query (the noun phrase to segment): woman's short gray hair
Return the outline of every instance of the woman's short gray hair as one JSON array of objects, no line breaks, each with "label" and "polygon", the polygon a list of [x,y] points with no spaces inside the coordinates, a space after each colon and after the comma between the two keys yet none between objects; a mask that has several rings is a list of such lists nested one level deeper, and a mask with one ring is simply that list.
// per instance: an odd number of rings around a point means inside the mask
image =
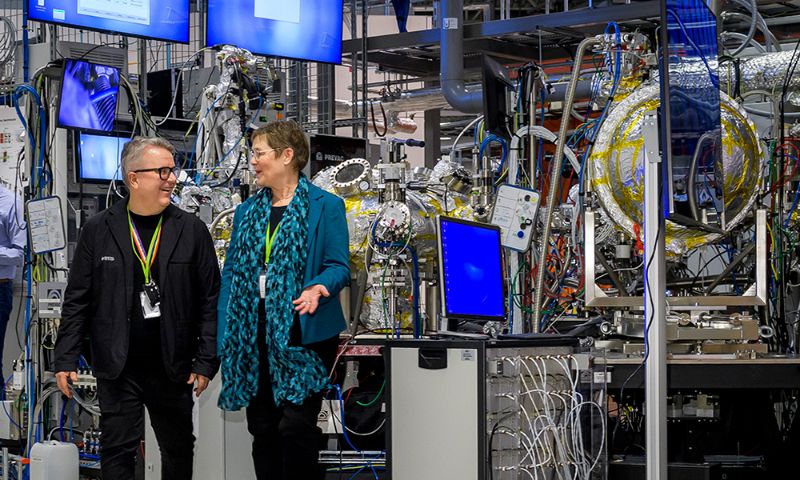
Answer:
[{"label": "woman's short gray hair", "polygon": [[175,152],[174,146],[168,141],[159,137],[148,137],[136,136],[123,147],[121,158],[121,167],[123,179],[127,182],[127,178],[128,174],[131,170],[131,165],[140,159],[144,151],[148,147],[157,147],[162,148],[168,151],[174,156]]}]

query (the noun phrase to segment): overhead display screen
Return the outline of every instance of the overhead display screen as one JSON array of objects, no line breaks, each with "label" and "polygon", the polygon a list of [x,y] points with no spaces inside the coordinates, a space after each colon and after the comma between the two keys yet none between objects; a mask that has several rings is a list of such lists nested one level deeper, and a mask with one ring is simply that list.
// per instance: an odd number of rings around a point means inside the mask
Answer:
[{"label": "overhead display screen", "polygon": [[28,19],[33,20],[118,34],[182,43],[189,43],[189,0],[28,0]]},{"label": "overhead display screen", "polygon": [[207,12],[207,47],[229,44],[245,49],[255,54],[335,64],[341,63],[342,24],[343,0],[209,0]]}]

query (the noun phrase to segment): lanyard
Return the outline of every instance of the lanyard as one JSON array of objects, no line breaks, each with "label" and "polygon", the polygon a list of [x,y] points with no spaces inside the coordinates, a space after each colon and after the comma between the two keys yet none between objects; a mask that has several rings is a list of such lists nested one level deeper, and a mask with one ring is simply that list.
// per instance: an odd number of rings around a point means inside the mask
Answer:
[{"label": "lanyard", "polygon": [[280,226],[280,221],[270,236],[269,230],[270,232],[270,226],[268,222],[268,224],[265,241],[265,265],[269,264],[272,246],[275,238]]},{"label": "lanyard", "polygon": [[160,242],[160,238],[161,234],[163,217],[160,218],[149,244],[147,252],[145,253],[142,242],[137,230],[130,217],[130,211],[128,211],[128,217],[131,235],[131,243],[135,254],[141,265],[145,280],[145,284],[150,284],[150,278],[151,268],[156,256]]}]

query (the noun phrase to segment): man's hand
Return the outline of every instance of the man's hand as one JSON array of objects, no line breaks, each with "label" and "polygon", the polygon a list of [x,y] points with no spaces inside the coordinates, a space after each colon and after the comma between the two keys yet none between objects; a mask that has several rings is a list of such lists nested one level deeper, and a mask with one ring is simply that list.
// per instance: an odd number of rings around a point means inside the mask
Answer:
[{"label": "man's hand", "polygon": [[71,399],[73,395],[69,385],[73,383],[77,382],[77,372],[73,371],[69,372],[64,371],[56,373],[56,379],[57,385],[59,389],[66,397]]},{"label": "man's hand", "polygon": [[298,299],[293,300],[293,304],[295,305],[295,309],[300,315],[309,314],[313,314],[319,306],[319,299],[323,296],[329,298],[330,294],[325,285],[317,284],[309,287],[304,290],[303,291]]},{"label": "man's hand", "polygon": [[210,381],[208,377],[199,374],[191,373],[187,382],[187,384],[195,384],[194,393],[199,397],[202,392],[207,388]]}]

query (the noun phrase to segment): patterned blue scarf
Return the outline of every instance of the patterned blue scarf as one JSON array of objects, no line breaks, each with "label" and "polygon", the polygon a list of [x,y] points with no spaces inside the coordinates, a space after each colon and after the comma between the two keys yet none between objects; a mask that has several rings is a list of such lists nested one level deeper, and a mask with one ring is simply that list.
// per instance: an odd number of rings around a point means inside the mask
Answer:
[{"label": "patterned blue scarf", "polygon": [[[275,404],[280,405],[285,401],[300,405],[309,394],[321,391],[327,383],[327,373],[317,354],[303,347],[288,345],[295,312],[292,302],[302,291],[307,249],[309,200],[308,181],[302,174],[294,197],[284,213],[279,231],[272,248],[266,286],[265,310],[266,314],[266,345]],[[223,385],[218,404],[223,410],[234,411],[246,407],[257,393],[259,381],[259,360],[257,335],[259,291],[258,278],[263,268],[265,235],[270,216],[272,198],[270,189],[264,189],[256,194],[251,207],[238,225],[237,240],[229,246],[226,261],[232,262],[233,272],[227,315],[228,319],[221,354],[221,365]]]}]

